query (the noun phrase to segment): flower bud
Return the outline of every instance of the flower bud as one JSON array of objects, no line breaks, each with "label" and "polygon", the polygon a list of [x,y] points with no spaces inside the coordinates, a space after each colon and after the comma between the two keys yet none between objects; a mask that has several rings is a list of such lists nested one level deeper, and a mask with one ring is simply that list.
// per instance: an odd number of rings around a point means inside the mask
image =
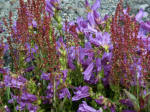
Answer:
[{"label": "flower bud", "polygon": [[62,24],[58,24],[57,28],[59,29],[57,30],[61,30],[62,28]]},{"label": "flower bud", "polygon": [[41,104],[41,100],[39,99],[37,102],[38,106],[39,105]]}]

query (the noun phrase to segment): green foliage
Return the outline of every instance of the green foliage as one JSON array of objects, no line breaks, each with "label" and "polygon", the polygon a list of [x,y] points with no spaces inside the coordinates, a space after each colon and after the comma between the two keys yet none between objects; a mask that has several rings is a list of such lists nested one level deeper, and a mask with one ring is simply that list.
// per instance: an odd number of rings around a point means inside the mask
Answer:
[{"label": "green foliage", "polygon": [[27,88],[28,92],[32,94],[36,94],[37,92],[37,86],[34,80],[33,82],[33,79],[30,79],[27,84]]},{"label": "green foliage", "polygon": [[140,111],[140,107],[139,102],[136,97],[125,89],[124,90],[124,91],[128,98],[129,98],[133,105],[135,110],[138,112]]},{"label": "green foliage", "polygon": [[[69,80],[70,80],[72,85],[78,87],[78,86],[82,86],[84,84],[83,79],[83,75],[81,69],[81,67],[78,63],[77,65],[77,61],[74,61],[74,64],[76,68],[74,69],[76,70],[72,70],[68,73],[69,75]],[[79,79],[79,77],[80,77],[80,78]]]}]

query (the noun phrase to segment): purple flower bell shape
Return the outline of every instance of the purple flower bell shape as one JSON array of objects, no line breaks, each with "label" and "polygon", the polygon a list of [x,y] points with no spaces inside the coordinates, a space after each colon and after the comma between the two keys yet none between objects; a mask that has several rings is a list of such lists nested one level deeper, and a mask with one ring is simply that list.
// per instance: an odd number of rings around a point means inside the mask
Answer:
[{"label": "purple flower bell shape", "polygon": [[82,101],[82,104],[80,104],[78,109],[77,112],[102,112],[102,110],[97,110],[92,107],[88,105],[87,104],[85,101]]},{"label": "purple flower bell shape", "polygon": [[88,79],[89,81],[92,74],[92,71],[94,67],[94,63],[92,61],[83,73],[84,75],[84,80],[88,81]]},{"label": "purple flower bell shape", "polygon": [[87,86],[80,87],[82,86],[79,87],[75,89],[78,91],[74,92],[75,96],[72,97],[72,101],[76,101],[81,99],[84,98],[89,97],[90,96],[89,91],[89,87]]},{"label": "purple flower bell shape", "polygon": [[142,18],[147,16],[148,14],[146,11],[145,13],[143,9],[140,9],[138,13],[137,13],[135,17],[136,21],[141,22],[139,23],[143,22]]}]

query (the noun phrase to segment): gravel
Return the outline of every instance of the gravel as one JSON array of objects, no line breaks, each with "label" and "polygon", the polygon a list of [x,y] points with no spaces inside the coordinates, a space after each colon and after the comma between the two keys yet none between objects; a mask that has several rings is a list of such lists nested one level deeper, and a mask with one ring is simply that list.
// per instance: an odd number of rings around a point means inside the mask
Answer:
[{"label": "gravel", "polygon": [[[77,17],[81,16],[85,18],[86,16],[84,5],[85,0],[61,0],[60,7],[61,5],[62,11],[61,16],[63,19],[64,22],[67,18],[68,21],[76,20],[77,18]],[[19,0],[0,0],[0,22],[1,22],[3,17],[5,17],[7,20],[8,22],[9,11],[11,10],[13,13],[13,18],[12,16],[13,21],[15,21],[17,17],[17,12],[16,8],[20,7],[19,6]],[[131,12],[132,14],[136,14],[140,8],[142,8],[149,13],[149,15],[146,19],[146,20],[150,20],[150,0],[124,0],[124,7],[126,7],[127,2],[131,7]],[[103,18],[105,14],[112,15],[114,14],[115,10],[117,5],[120,0],[101,0],[101,6],[99,10],[98,10],[100,13]],[[5,30],[4,32],[0,33],[0,39],[2,36],[7,37],[8,35],[8,34]],[[90,4],[92,4],[96,1],[94,0],[88,0]],[[5,26],[3,24],[0,26],[1,30],[2,28],[5,29]]]}]

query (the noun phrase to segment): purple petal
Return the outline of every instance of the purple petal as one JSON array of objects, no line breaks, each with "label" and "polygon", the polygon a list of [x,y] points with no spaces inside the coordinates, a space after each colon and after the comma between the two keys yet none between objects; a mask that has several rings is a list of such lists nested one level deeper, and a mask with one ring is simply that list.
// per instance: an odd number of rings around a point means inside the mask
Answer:
[{"label": "purple petal", "polygon": [[90,7],[90,5],[88,1],[89,0],[85,0],[85,5],[86,7]]},{"label": "purple petal", "polygon": [[146,11],[145,13],[143,9],[140,9],[138,13],[137,13],[135,17],[136,21],[141,22],[142,22],[142,18],[148,15],[148,13]]},{"label": "purple petal", "polygon": [[43,72],[41,76],[41,79],[46,80],[50,80],[50,73],[47,74]]},{"label": "purple petal", "polygon": [[76,88],[77,92],[74,92],[75,96],[72,97],[72,101],[76,101],[81,99],[84,98],[89,97],[90,96],[89,91],[89,87],[88,86],[84,86],[82,87]]},{"label": "purple petal", "polygon": [[95,21],[94,17],[93,12],[89,12],[87,16],[87,18],[91,26],[94,27],[95,25]]},{"label": "purple petal", "polygon": [[92,74],[92,71],[94,67],[94,63],[92,62],[86,69],[83,73],[84,75],[84,80],[87,80],[87,82],[90,78]]},{"label": "purple petal", "polygon": [[64,88],[64,90],[63,88],[59,94],[59,98],[61,99],[65,97],[66,96],[69,100],[71,96],[69,91],[68,88]]},{"label": "purple petal", "polygon": [[100,8],[100,3],[101,1],[100,0],[96,0],[96,2],[92,5],[91,9],[94,10],[98,10],[96,9]]},{"label": "purple petal", "polygon": [[29,102],[27,106],[29,111],[32,112],[37,112],[37,106],[35,106],[30,103]]},{"label": "purple petal", "polygon": [[93,12],[95,21],[98,25],[101,24],[102,21],[101,20],[100,14],[96,11],[94,10]]},{"label": "purple petal", "polygon": [[101,71],[102,67],[101,63],[101,59],[99,57],[98,59],[97,57],[96,62],[97,71]]},{"label": "purple petal", "polygon": [[91,107],[88,105],[87,104],[85,101],[82,101],[82,104],[80,104],[78,109],[77,112],[103,112],[101,110],[97,110],[92,107]]},{"label": "purple petal", "polygon": [[146,21],[148,22],[141,22],[141,26],[143,29],[148,31],[149,33],[150,31],[150,21]]},{"label": "purple petal", "polygon": [[32,23],[33,27],[37,27],[37,22],[34,20],[32,20]]},{"label": "purple petal", "polygon": [[90,34],[89,40],[91,43],[97,46],[100,46],[101,45],[101,41],[96,38],[93,38],[92,34],[91,36]]}]

